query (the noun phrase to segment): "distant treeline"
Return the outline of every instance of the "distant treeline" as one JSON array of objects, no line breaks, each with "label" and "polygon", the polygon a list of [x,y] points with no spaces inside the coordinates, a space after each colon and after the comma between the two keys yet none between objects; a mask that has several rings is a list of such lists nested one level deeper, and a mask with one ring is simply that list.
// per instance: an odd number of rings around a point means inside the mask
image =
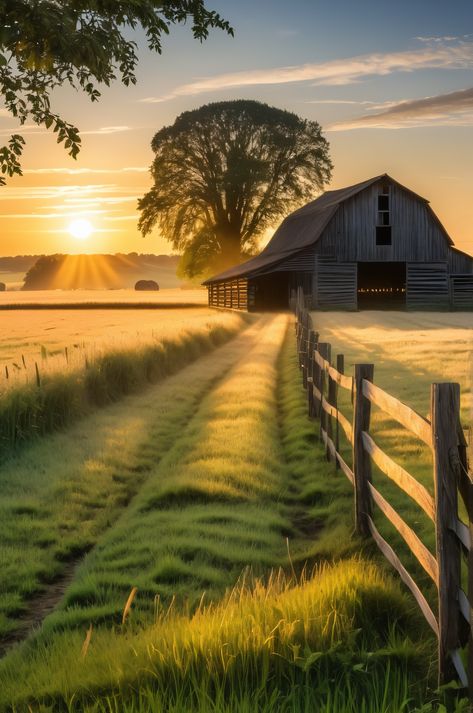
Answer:
[{"label": "distant treeline", "polygon": [[138,279],[154,279],[163,287],[175,287],[180,283],[175,274],[180,257],[177,256],[130,253],[126,254],[117,253],[113,255],[109,254],[85,255],[68,255],[60,254],[40,256],[27,270],[22,290],[69,289],[108,289],[131,288]]},{"label": "distant treeline", "polygon": [[0,272],[20,273],[22,272],[26,273],[36,262],[42,256],[38,255],[16,255],[18,256],[4,257],[0,257]]}]

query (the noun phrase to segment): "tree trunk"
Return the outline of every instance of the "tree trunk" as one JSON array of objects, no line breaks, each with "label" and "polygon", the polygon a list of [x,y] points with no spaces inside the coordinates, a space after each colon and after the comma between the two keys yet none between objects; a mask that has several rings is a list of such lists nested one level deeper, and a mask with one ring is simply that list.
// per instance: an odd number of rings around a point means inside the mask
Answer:
[{"label": "tree trunk", "polygon": [[221,248],[221,254],[218,259],[219,265],[223,269],[229,268],[242,262],[241,247],[241,234],[229,227],[229,228],[217,230],[217,238]]}]

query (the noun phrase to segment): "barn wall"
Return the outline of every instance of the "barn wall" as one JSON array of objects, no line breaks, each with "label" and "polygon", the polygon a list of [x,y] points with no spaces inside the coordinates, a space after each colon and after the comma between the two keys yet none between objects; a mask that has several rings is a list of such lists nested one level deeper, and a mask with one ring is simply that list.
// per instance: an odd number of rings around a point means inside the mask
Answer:
[{"label": "barn wall", "polygon": [[396,185],[390,183],[390,214],[392,229],[392,246],[376,246],[377,198],[380,192],[380,184],[375,184],[341,204],[317,244],[317,253],[324,255],[336,255],[339,261],[420,261],[444,261],[448,259],[449,247],[442,229],[427,204]]},{"label": "barn wall", "polygon": [[318,256],[316,262],[316,269],[314,273],[313,288],[313,307],[317,309],[357,310],[357,264],[353,262],[339,262],[335,259],[323,256]]},{"label": "barn wall", "polygon": [[449,270],[451,273],[464,274],[473,274],[473,257],[470,256],[458,250],[454,249],[450,249],[448,258],[449,266]]},{"label": "barn wall", "polygon": [[473,274],[464,274],[462,275],[452,275],[450,279],[451,308],[455,310],[473,310]]},{"label": "barn wall", "polygon": [[406,284],[407,295],[406,304],[408,309],[413,310],[448,310],[450,307],[450,292],[449,279],[446,262],[432,263],[419,263],[407,263],[407,286]]},{"label": "barn wall", "polygon": [[208,286],[208,300],[209,306],[232,309],[238,309],[247,310],[249,306],[248,303],[248,280],[243,278],[238,279],[211,283]]}]

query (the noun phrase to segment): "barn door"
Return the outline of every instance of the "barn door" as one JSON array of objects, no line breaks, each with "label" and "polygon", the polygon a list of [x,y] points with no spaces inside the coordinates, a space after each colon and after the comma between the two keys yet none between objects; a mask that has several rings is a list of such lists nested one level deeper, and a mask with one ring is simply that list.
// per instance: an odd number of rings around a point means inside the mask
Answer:
[{"label": "barn door", "polygon": [[450,308],[449,287],[449,283],[446,263],[407,263],[407,308],[413,310],[446,310]]},{"label": "barn door", "polygon": [[320,309],[357,310],[357,264],[350,262],[338,262],[332,258],[317,256],[314,288],[315,298],[315,307]]}]

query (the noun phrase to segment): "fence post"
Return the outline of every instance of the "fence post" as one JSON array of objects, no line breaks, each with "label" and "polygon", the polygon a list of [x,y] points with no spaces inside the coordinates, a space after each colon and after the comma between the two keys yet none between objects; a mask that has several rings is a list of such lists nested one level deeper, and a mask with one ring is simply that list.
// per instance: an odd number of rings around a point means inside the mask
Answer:
[{"label": "fence post", "polygon": [[309,314],[306,310],[304,313],[304,322],[303,339],[301,347],[302,349],[302,358],[301,362],[303,371],[303,386],[304,390],[307,390],[308,362],[309,364],[308,355],[309,325]]},{"label": "fence post", "polygon": [[460,386],[455,383],[437,383],[431,385],[431,410],[433,465],[435,496],[436,553],[439,571],[439,647],[438,651],[439,673],[439,684],[444,684],[456,676],[450,655],[459,646],[459,618],[458,595],[460,584],[460,546],[452,529],[458,516],[457,476],[453,467],[454,458],[458,459],[458,439],[457,428],[460,410]]},{"label": "fence post", "polygon": [[[326,374],[325,369],[320,369],[320,390],[321,394],[320,409],[320,439],[322,440],[322,428],[328,436],[328,423],[329,419],[328,415],[322,406],[322,400],[325,395],[328,401],[328,393],[324,394],[328,377]],[[329,362],[331,361],[331,343],[319,343],[319,352],[322,358]],[[328,446],[326,448],[326,453],[329,453]]]},{"label": "fence post", "polygon": [[368,518],[372,512],[371,496],[368,484],[371,480],[371,462],[369,454],[364,449],[362,437],[362,431],[368,432],[370,425],[371,403],[362,393],[362,380],[373,381],[374,369],[374,364],[356,364],[355,368],[353,421],[353,468],[355,484],[355,527],[358,534],[364,537],[370,536]]},{"label": "fence post", "polygon": [[[327,377],[328,383],[327,396],[327,400],[330,405],[336,408],[337,394],[337,383],[328,373]],[[327,434],[335,445],[336,441],[334,438],[334,429],[333,424],[334,420],[331,415],[327,414],[326,418],[327,428]],[[327,443],[326,452],[326,457],[328,461],[334,460],[337,464],[337,459],[333,457],[332,453]],[[331,354],[329,360],[331,363]],[[336,450],[338,450],[336,445]],[[335,421],[337,423],[336,418]]]},{"label": "fence post", "polygon": [[[339,423],[337,418],[335,421],[335,447],[337,452],[340,453],[340,428]],[[338,354],[336,358],[336,369],[340,374],[344,374],[344,354]],[[338,395],[339,391],[338,386],[335,382],[334,389],[334,405],[338,413]],[[340,469],[340,465],[337,459],[335,459],[335,465],[336,469]]]},{"label": "fence post", "polygon": [[307,390],[308,402],[308,414],[311,418],[313,414],[313,385],[314,363],[313,354],[317,340],[317,336],[315,332],[311,329],[309,333],[308,346]]}]

